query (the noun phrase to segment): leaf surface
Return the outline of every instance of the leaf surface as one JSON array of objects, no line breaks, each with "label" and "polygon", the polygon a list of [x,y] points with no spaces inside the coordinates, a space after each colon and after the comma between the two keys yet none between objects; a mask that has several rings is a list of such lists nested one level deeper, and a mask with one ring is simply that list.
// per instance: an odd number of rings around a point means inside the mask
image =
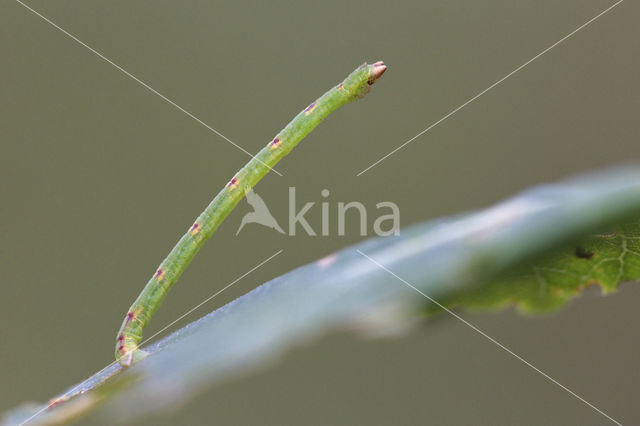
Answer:
[{"label": "leaf surface", "polygon": [[295,346],[329,332],[348,329],[371,334],[384,334],[418,323],[426,310],[437,310],[439,304],[455,307],[482,309],[515,305],[525,312],[537,312],[559,308],[590,283],[599,284],[607,293],[615,290],[621,281],[640,279],[640,175],[640,167],[627,167],[572,179],[563,183],[536,187],[488,209],[451,218],[432,221],[403,229],[400,236],[368,240],[286,274],[267,283],[146,348],[150,356],[126,370],[115,363],[47,403],[23,406],[8,413],[3,424],[16,425],[31,417],[29,424],[59,424],[96,410],[103,424],[115,420],[126,422],[182,404],[198,392],[248,372],[276,358]]}]

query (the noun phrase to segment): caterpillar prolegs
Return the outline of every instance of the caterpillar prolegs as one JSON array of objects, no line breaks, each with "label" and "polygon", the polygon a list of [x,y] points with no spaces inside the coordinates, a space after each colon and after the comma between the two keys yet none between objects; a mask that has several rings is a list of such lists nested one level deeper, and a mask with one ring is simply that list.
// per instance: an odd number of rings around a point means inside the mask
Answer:
[{"label": "caterpillar prolegs", "polygon": [[341,106],[364,96],[386,70],[385,64],[380,61],[373,64],[365,63],[352,72],[344,81],[331,89],[303,110],[230,180],[198,217],[158,267],[127,313],[117,336],[115,357],[124,366],[129,366],[146,356],[145,352],[139,349],[143,330],[172,287],[204,243],[213,233],[248,191],[305,137],[332,112]]}]

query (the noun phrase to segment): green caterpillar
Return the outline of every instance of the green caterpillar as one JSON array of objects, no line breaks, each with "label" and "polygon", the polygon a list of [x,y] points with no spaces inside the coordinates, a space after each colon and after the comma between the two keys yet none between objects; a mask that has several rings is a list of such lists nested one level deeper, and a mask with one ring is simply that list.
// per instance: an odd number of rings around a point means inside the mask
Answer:
[{"label": "green caterpillar", "polygon": [[128,311],[117,335],[115,356],[122,366],[129,366],[146,356],[145,352],[139,349],[143,330],[174,284],[204,243],[213,233],[247,192],[306,136],[332,112],[341,106],[362,97],[369,91],[369,87],[379,79],[386,70],[385,64],[381,61],[372,64],[363,64],[350,74],[344,81],[327,92],[297,115],[276,137],[243,167],[215,197],[162,262]]}]

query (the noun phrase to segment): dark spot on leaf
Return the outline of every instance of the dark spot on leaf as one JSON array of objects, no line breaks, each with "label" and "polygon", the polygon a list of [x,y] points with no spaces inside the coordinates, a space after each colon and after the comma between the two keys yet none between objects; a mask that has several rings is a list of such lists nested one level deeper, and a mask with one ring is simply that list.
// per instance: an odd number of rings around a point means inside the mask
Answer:
[{"label": "dark spot on leaf", "polygon": [[577,258],[589,260],[587,259],[591,259],[594,255],[594,253],[589,251],[583,247],[579,246],[578,245],[575,249],[574,254]]}]

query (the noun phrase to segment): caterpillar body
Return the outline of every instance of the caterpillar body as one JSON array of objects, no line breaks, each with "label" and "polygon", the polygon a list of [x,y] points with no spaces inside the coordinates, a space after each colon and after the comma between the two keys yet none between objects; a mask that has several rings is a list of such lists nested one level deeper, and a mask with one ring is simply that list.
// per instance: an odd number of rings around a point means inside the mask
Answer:
[{"label": "caterpillar body", "polygon": [[167,294],[202,246],[250,189],[263,177],[307,135],[332,112],[341,106],[362,97],[368,92],[370,87],[386,70],[385,64],[381,61],[371,64],[365,63],[352,72],[344,81],[327,92],[302,111],[255,156],[244,167],[240,169],[197,218],[158,267],[142,291],[127,312],[117,335],[115,356],[122,366],[129,366],[146,356],[145,352],[139,349],[143,330],[159,307]]}]

